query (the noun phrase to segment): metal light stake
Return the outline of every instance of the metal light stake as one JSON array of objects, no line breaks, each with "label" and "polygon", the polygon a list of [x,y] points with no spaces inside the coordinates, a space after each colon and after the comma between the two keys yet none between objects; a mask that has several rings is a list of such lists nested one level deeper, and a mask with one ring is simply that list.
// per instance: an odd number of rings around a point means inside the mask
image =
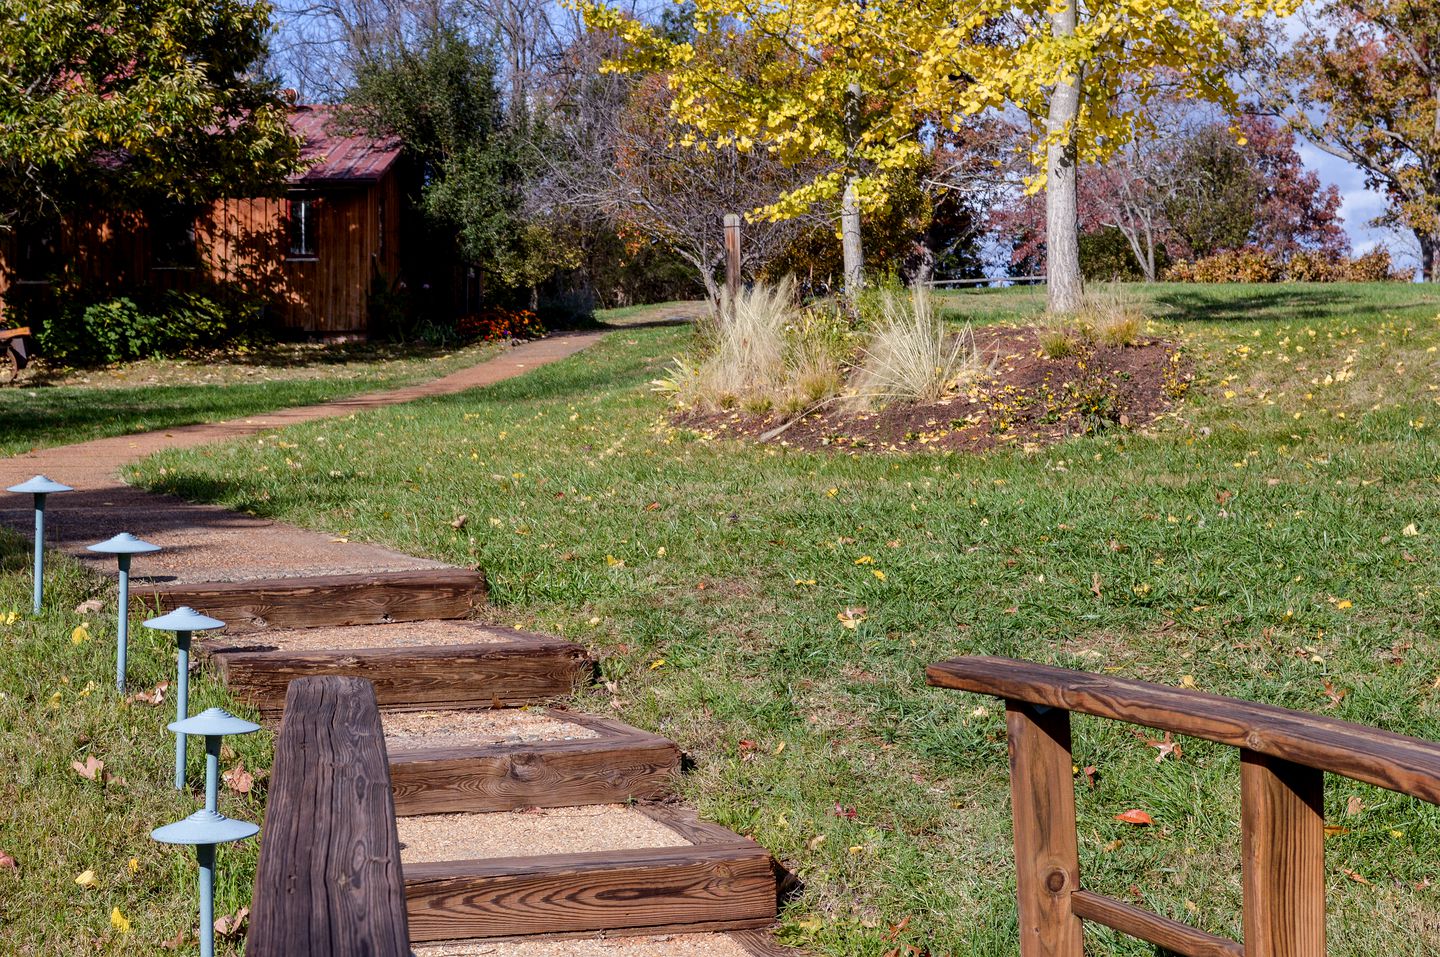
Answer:
[{"label": "metal light stake", "polygon": [[43,597],[44,547],[44,517],[47,494],[73,491],[72,487],[54,481],[42,475],[37,475],[23,483],[7,488],[11,492],[33,494],[35,514],[33,612],[37,616],[41,610]]},{"label": "metal light stake", "polygon": [[164,843],[195,846],[199,868],[200,920],[199,936],[201,957],[214,957],[214,866],[216,844],[242,840],[259,832],[258,826],[252,823],[230,819],[212,810],[199,810],[183,820],[155,829],[151,835],[152,839]]},{"label": "metal light stake", "polygon": [[181,737],[190,734],[204,735],[206,750],[205,809],[212,812],[217,811],[219,780],[219,760],[223,735],[246,734],[259,730],[259,725],[237,717],[220,708],[212,707],[193,717],[171,723],[167,728]]},{"label": "metal light stake", "polygon": [[[187,606],[181,606],[168,614],[145,621],[143,626],[156,630],[174,631],[177,649],[177,692],[176,697],[177,723],[186,720],[188,709],[188,688],[189,654],[192,632],[212,630],[224,627],[224,622],[206,616]],[[176,734],[175,788],[180,791],[184,786],[186,751],[186,734]]]},{"label": "metal light stake", "polygon": [[129,576],[132,557],[137,554],[152,553],[161,550],[159,546],[144,541],[125,531],[101,543],[87,546],[90,551],[105,554],[113,554],[117,557],[119,572],[119,616],[118,614],[116,681],[117,690],[123,694],[126,689],[126,669],[128,638]]}]

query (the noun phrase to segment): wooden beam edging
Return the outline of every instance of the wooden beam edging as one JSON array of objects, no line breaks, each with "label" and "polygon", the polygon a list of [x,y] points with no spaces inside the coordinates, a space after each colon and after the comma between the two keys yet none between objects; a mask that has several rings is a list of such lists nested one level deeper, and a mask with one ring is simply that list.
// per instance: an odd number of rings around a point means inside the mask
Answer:
[{"label": "wooden beam edging", "polygon": [[[1217,695],[1002,658],[977,656],[939,662],[926,670],[929,684],[1006,699],[1022,957],[1083,957],[1082,920],[1099,923],[1186,957],[1322,957],[1326,954],[1323,789],[1326,771],[1440,804],[1440,744],[1326,717]],[[1078,712],[1228,744],[1241,750],[1244,944],[1215,936],[1118,900],[1081,889],[1077,856],[1069,713]]]},{"label": "wooden beam edging", "polygon": [[251,923],[246,950],[248,957],[330,957],[342,954],[365,954],[371,957],[409,957],[411,952],[400,853],[383,732],[372,684],[354,677],[326,676],[299,678],[288,686],[286,714],[276,745],[252,904]]}]

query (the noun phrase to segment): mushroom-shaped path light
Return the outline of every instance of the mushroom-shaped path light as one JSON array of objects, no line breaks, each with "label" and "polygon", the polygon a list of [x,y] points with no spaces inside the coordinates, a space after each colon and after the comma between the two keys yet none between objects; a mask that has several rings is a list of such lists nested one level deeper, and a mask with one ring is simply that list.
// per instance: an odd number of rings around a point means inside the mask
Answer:
[{"label": "mushroom-shaped path light", "polygon": [[34,495],[35,524],[33,569],[34,573],[33,596],[33,614],[38,615],[41,610],[43,597],[44,545],[44,522],[46,499],[49,494],[73,491],[72,487],[54,481],[42,475],[37,475],[23,483],[8,487],[7,491],[18,493],[28,493]]},{"label": "mushroom-shaped path light", "polygon": [[206,745],[206,810],[216,811],[218,800],[219,762],[222,739],[224,735],[246,734],[259,730],[258,724],[237,717],[222,708],[212,707],[195,716],[171,723],[167,728],[181,736],[191,734],[204,735]]},{"label": "mushroom-shaped path light", "polygon": [[155,829],[151,835],[152,839],[164,843],[195,846],[199,868],[200,916],[199,936],[201,957],[214,957],[214,866],[216,845],[245,839],[259,832],[258,826],[252,823],[230,819],[211,810],[201,810],[180,821]]},{"label": "mushroom-shaped path light", "polygon": [[[188,717],[188,688],[189,654],[192,632],[224,628],[224,622],[204,615],[187,606],[182,606],[164,615],[145,621],[144,626],[148,628],[175,632],[177,650],[176,722],[182,722]],[[175,788],[183,790],[184,782],[186,750],[186,734],[178,733],[176,742]]]},{"label": "mushroom-shaped path light", "polygon": [[125,531],[103,542],[87,546],[91,552],[115,555],[118,561],[119,579],[119,604],[117,638],[117,690],[123,694],[126,689],[126,668],[128,641],[129,575],[132,557],[138,554],[152,553],[160,550],[160,546],[144,541]]}]

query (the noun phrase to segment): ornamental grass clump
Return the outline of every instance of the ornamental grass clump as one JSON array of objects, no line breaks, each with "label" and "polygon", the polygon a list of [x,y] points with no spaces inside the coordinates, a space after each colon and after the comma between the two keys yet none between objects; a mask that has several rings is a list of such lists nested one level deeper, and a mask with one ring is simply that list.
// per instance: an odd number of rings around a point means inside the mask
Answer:
[{"label": "ornamental grass clump", "polygon": [[949,391],[982,377],[988,368],[968,324],[956,334],[937,316],[929,291],[918,285],[909,297],[891,290],[880,295],[872,332],[861,354],[850,387],[857,405],[887,404],[898,401],[931,402],[940,399]]},{"label": "ornamental grass clump", "polygon": [[681,406],[711,410],[737,408],[761,414],[777,408],[788,413],[810,405],[838,392],[843,385],[842,355],[849,346],[844,332],[829,315],[797,305],[794,281],[788,278],[774,284],[757,283],[730,298],[727,294],[697,331],[701,344],[699,352],[676,357],[665,377],[654,382],[656,390],[671,395]]}]

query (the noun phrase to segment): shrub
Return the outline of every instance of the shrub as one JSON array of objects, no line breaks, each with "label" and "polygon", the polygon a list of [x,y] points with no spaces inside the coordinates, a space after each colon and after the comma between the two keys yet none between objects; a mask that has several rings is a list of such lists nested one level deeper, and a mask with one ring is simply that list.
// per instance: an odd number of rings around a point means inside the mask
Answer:
[{"label": "shrub", "polygon": [[462,317],[456,322],[455,331],[463,340],[498,341],[516,339],[536,339],[544,336],[546,331],[535,312],[527,309],[508,309],[496,307]]},{"label": "shrub", "polygon": [[155,356],[171,355],[223,343],[238,325],[244,307],[243,303],[227,303],[202,293],[172,290],[157,294],[143,291],[92,302],[65,293],[32,324],[38,327],[37,337],[43,355],[57,362],[75,364],[124,361]]},{"label": "shrub", "polygon": [[1254,247],[1246,247],[1238,250],[1222,251],[1189,263],[1176,263],[1166,272],[1166,278],[1178,282],[1213,283],[1267,283],[1279,281],[1283,275],[1283,267],[1277,258],[1265,251]]},{"label": "shrub", "polygon": [[1336,254],[1319,251],[1301,251],[1292,255],[1286,267],[1286,280],[1292,282],[1331,282],[1342,281],[1345,277],[1347,265],[1343,257]]},{"label": "shrub", "polygon": [[879,316],[870,339],[863,351],[852,385],[857,401],[868,404],[874,400],[934,401],[961,382],[978,378],[986,368],[968,325],[956,336],[936,315],[929,292],[925,287],[917,286],[909,298],[892,291],[881,298]]}]

